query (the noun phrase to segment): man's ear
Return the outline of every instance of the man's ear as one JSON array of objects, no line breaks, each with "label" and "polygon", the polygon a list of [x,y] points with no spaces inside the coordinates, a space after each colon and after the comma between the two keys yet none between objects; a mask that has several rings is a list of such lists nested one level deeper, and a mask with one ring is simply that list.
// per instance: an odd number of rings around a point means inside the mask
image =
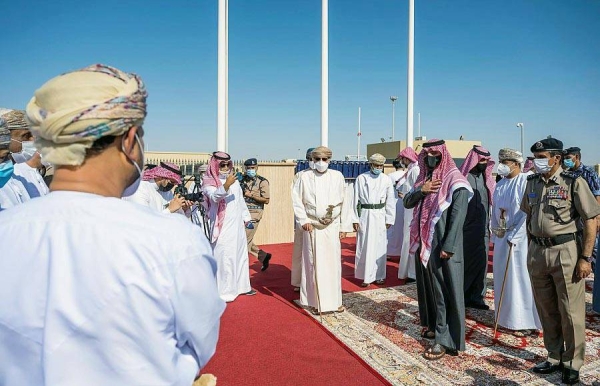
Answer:
[{"label": "man's ear", "polygon": [[124,136],[123,141],[125,152],[127,152],[130,156],[137,143],[136,139],[136,136],[138,129],[137,125],[131,128],[122,136]]}]

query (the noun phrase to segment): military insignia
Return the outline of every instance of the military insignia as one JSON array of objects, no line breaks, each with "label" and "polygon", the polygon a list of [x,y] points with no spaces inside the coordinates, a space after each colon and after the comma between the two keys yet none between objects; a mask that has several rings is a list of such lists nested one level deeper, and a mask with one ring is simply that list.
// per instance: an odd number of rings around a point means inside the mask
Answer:
[{"label": "military insignia", "polygon": [[568,195],[567,188],[563,186],[553,186],[547,190],[546,198],[550,200],[551,199],[559,199],[564,200],[568,198]]},{"label": "military insignia", "polygon": [[538,149],[542,149],[543,147],[543,146],[542,142],[539,141],[535,143],[535,148]]},{"label": "military insignia", "polygon": [[532,180],[537,178],[541,175],[537,174],[531,174],[527,176],[527,180]]}]

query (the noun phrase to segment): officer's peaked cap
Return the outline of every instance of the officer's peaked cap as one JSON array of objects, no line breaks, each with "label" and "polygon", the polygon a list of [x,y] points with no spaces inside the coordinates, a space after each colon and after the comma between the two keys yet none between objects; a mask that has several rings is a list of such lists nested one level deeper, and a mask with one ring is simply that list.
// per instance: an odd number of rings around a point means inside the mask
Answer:
[{"label": "officer's peaked cap", "polygon": [[553,151],[563,151],[563,142],[557,139],[553,138],[547,138],[537,142],[533,144],[530,149],[532,153],[538,152]]},{"label": "officer's peaked cap", "polygon": [[244,163],[245,166],[256,166],[257,164],[257,159],[255,158],[249,158],[251,159],[247,159]]}]

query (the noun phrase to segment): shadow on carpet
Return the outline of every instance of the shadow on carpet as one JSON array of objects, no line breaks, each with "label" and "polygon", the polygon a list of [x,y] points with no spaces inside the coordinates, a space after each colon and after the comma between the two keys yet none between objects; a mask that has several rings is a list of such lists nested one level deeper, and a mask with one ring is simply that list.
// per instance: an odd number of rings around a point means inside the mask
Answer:
[{"label": "shadow on carpet", "polygon": [[[419,324],[416,286],[412,284],[398,287],[382,288],[343,295],[343,302],[347,309],[345,313],[324,315],[322,320],[325,327],[393,385],[549,385],[560,384],[561,374],[539,375],[530,371],[533,366],[546,358],[542,336],[517,337],[509,333],[500,333],[497,339],[493,341],[494,315],[493,290],[488,289],[486,301],[491,310],[466,309],[466,350],[457,357],[446,356],[439,361],[428,361],[421,356],[431,342],[420,337],[421,328]],[[591,309],[591,293],[586,293],[587,310],[586,357],[584,366],[581,370],[581,385],[600,385],[600,316],[593,316]],[[488,275],[488,288],[492,288],[491,275]]]}]

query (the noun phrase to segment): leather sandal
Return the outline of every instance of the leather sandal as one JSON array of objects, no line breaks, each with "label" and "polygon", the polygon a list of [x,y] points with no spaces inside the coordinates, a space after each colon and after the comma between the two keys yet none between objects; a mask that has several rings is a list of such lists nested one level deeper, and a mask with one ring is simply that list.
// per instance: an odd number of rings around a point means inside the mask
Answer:
[{"label": "leather sandal", "polygon": [[445,347],[440,344],[436,343],[431,346],[424,352],[423,357],[428,360],[438,360],[445,356],[446,355],[446,351]]},{"label": "leather sandal", "polygon": [[420,336],[425,339],[434,339],[435,337],[435,332],[427,329],[428,328],[423,328],[421,332]]}]

